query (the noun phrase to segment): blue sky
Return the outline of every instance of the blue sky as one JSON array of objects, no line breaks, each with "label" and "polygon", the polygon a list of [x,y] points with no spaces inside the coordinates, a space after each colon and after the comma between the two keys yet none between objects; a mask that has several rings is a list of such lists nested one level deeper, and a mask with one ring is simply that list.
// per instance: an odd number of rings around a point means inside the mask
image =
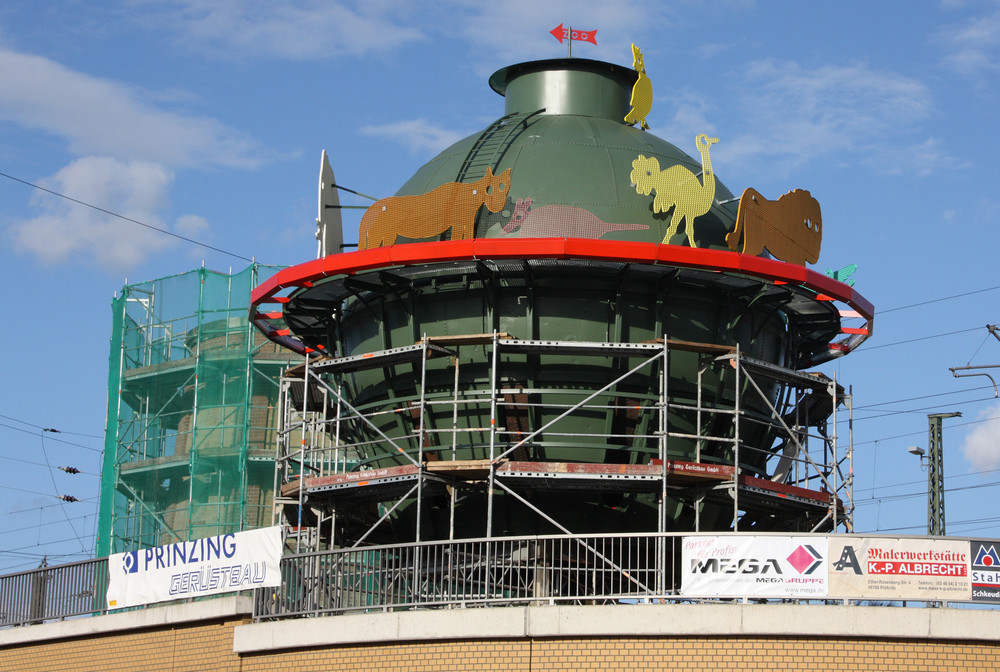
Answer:
[{"label": "blue sky", "polygon": [[[0,342],[4,386],[0,399],[0,572],[80,559],[92,555],[106,396],[111,297],[124,285],[197,268],[242,270],[250,257],[267,264],[296,264],[315,257],[314,224],[320,151],[328,150],[339,182],[373,196],[391,195],[419,166],[454,141],[483,128],[503,113],[503,100],[486,85],[490,73],[509,64],[567,54],[548,32],[560,23],[597,32],[597,45],[574,44],[574,55],[631,66],[630,42],[641,46],[655,93],[649,131],[693,154],[696,133],[718,136],[711,155],[718,178],[735,193],[752,186],[771,199],[797,187],[810,190],[823,207],[824,237],[818,271],[857,264],[856,287],[877,309],[874,338],[850,356],[819,368],[854,389],[857,529],[922,534],[926,519],[926,475],[906,447],[927,444],[927,413],[961,411],[964,417],[945,421],[948,533],[1000,538],[1000,406],[986,377],[953,379],[948,367],[1000,364],[1000,344],[985,328],[1000,321],[997,104],[1000,100],[1000,2],[983,0],[899,3],[704,2],[634,3],[610,1],[398,2],[133,0],[119,3],[9,0],[0,7],[0,173],[0,260],[6,310]],[[27,181],[228,252],[193,245],[35,190],[11,178]],[[344,238],[356,241],[358,214],[347,212]],[[57,466],[75,466],[85,473],[68,475]],[[60,493],[83,501],[63,504]]]}]

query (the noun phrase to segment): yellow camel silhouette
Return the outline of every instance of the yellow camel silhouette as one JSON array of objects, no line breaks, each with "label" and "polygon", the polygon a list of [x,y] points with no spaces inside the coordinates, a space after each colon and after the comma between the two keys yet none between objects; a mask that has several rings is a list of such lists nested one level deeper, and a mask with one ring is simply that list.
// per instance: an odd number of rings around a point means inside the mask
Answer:
[{"label": "yellow camel silhouette", "polygon": [[693,219],[707,213],[713,203],[716,184],[709,154],[710,146],[718,142],[718,138],[710,138],[703,133],[696,137],[696,144],[702,159],[702,169],[703,183],[688,169],[680,165],[674,165],[660,172],[659,161],[653,157],[647,158],[641,154],[632,163],[630,178],[638,194],[649,196],[654,190],[653,211],[667,213],[673,207],[673,214],[662,243],[668,244],[672,236],[677,233],[682,220],[686,221],[686,232],[689,246],[696,247],[693,232]]}]

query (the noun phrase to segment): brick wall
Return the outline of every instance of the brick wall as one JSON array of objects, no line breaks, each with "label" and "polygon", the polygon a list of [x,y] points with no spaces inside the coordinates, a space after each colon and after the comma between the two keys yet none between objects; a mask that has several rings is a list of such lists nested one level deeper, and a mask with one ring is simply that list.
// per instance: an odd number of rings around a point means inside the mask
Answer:
[{"label": "brick wall", "polygon": [[118,634],[111,633],[27,644],[6,646],[0,649],[0,672],[126,672],[146,670],[160,672],[240,672],[242,661],[233,652],[232,644],[234,627],[247,621],[233,620],[159,627],[155,629],[129,631]]},{"label": "brick wall", "polygon": [[[883,609],[804,607],[791,610],[803,632],[819,632],[819,624],[838,613],[863,616],[845,624],[838,635],[743,634],[750,628],[774,627],[783,608],[773,605],[743,612],[742,630],[725,632],[725,618],[742,613],[736,604],[700,611],[713,619],[709,634],[669,634],[697,626],[697,612],[651,606],[631,611],[626,607],[561,609],[480,609],[321,618],[249,625],[247,601],[212,601],[0,631],[0,672],[147,672],[220,672],[453,671],[479,670],[528,671],[738,670],[759,671],[788,670],[915,671],[1000,670],[1000,642],[997,612],[952,610]],[[563,635],[513,634],[519,628],[561,627]],[[460,623],[471,623],[479,634],[448,640]],[[895,628],[896,635],[858,636],[879,627]],[[327,642],[291,637],[311,628],[314,635],[328,638]],[[403,632],[413,633],[406,642],[376,641]],[[637,634],[643,622],[661,632]],[[241,638],[254,642],[256,649],[235,642]],[[924,628],[941,636],[916,636]],[[969,639],[977,626],[984,633],[975,640]]]},{"label": "brick wall", "polygon": [[754,671],[828,669],[859,671],[951,671],[1000,669],[1000,646],[989,644],[907,640],[779,638],[775,637],[742,638],[738,637],[714,638],[621,637],[617,638],[544,639],[405,643],[394,645],[349,646],[244,656],[242,672],[284,671],[335,672],[351,670],[370,672],[503,670],[513,672],[536,670],[552,672],[660,670],[667,669],[678,672],[712,670],[743,670]]}]

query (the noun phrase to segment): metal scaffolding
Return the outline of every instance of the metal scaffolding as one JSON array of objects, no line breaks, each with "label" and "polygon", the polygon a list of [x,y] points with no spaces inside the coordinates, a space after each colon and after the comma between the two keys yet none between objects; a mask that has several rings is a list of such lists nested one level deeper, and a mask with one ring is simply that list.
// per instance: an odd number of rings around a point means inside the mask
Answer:
[{"label": "metal scaffolding", "polygon": [[270,521],[278,390],[281,371],[302,359],[270,342],[244,319],[252,288],[277,269],[253,265],[240,272],[225,274],[202,269],[149,282],[127,285],[114,301],[108,412],[98,534],[98,554],[105,555],[182,540],[264,526]]},{"label": "metal scaffolding", "polygon": [[[655,507],[655,523],[639,533],[667,533],[669,512],[679,507],[693,514],[693,531],[706,531],[702,520],[705,507],[729,507],[728,530],[852,531],[852,446],[837,439],[838,413],[851,414],[851,398],[835,381],[819,373],[802,373],[750,358],[730,347],[665,339],[652,343],[612,343],[521,340],[497,333],[423,338],[414,345],[337,358],[315,358],[287,371],[282,379],[275,479],[275,524],[283,524],[296,553],[363,548],[388,526],[404,544],[470,537],[456,532],[456,519],[486,514],[472,536],[490,539],[505,536],[494,524],[499,498],[523,508],[558,533],[580,534],[546,507],[544,494],[635,497]],[[628,363],[620,374],[587,390],[574,390],[580,399],[567,405],[565,389],[511,387],[504,370],[513,354],[567,357],[579,363],[599,357]],[[622,463],[588,462],[584,449],[578,462],[542,460],[545,445],[583,444],[596,437],[559,431],[560,419],[582,413],[606,415],[608,433],[596,438],[629,446],[643,441],[656,448]],[[368,407],[351,398],[348,373],[405,364],[419,382],[415,397],[394,399],[394,407]],[[694,403],[674,399],[668,387],[670,350],[696,352],[701,363]],[[473,388],[459,383],[464,348],[487,348],[490,370],[488,384]],[[703,373],[726,367],[734,371],[737,391],[728,404],[716,398],[709,406],[701,392]],[[454,386],[447,392],[426,390],[429,361],[446,357],[454,371]],[[639,374],[659,380],[657,394],[626,402],[617,387]],[[430,500],[447,503],[448,532],[424,530]],[[752,427],[765,423],[778,441],[762,447],[744,441]],[[742,467],[748,454],[767,451],[768,474],[754,474]],[[745,411],[746,395],[760,395],[770,412],[769,418]],[[391,438],[378,423],[393,414],[409,431]],[[694,419],[694,433],[671,430],[671,419],[679,415]],[[674,447],[696,445],[693,458]],[[481,426],[469,426],[468,418],[482,418]],[[719,434],[705,431],[717,427],[731,428]],[[546,423],[533,422],[546,409]],[[776,399],[772,391],[776,382],[782,392]],[[451,416],[451,424],[430,421]],[[464,502],[477,495],[475,508]],[[617,419],[630,418],[627,430]]]}]

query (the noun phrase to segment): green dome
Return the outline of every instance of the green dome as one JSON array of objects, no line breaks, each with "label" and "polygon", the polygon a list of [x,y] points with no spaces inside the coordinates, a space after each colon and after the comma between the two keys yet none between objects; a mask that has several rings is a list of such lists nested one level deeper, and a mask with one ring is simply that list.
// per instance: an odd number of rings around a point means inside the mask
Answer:
[{"label": "green dome", "polygon": [[[496,71],[490,80],[491,86],[506,99],[505,116],[483,131],[455,143],[419,169],[396,195],[420,195],[448,182],[471,181],[482,177],[488,165],[496,175],[511,169],[510,186],[506,207],[493,214],[483,208],[476,225],[476,237],[573,237],[542,225],[513,231],[510,223],[519,200],[533,211],[546,206],[569,206],[582,209],[604,224],[626,224],[629,228],[602,227],[601,238],[661,243],[674,211],[653,212],[654,196],[638,193],[632,181],[633,162],[640,156],[655,158],[661,171],[679,165],[696,178],[698,190],[704,189],[703,163],[667,141],[623,122],[636,72],[617,65],[583,59],[557,59],[520,64]],[[728,249],[723,236],[734,226],[737,204],[728,188],[715,180],[714,199],[709,212],[695,218],[694,235],[697,247]],[[687,245],[690,223],[685,222],[668,243]],[[694,136],[684,146],[696,148]]]},{"label": "green dome", "polygon": [[[711,170],[710,149],[716,139],[701,135],[681,142],[699,158],[624,122],[647,110],[631,109],[632,86],[643,80],[635,70],[596,61],[564,59],[520,64],[497,71],[489,82],[506,100],[504,115],[481,132],[459,141],[420,168],[398,193],[371,206],[362,221],[358,252],[329,255],[289,275],[282,314],[290,331],[306,346],[329,354],[313,367],[347,395],[352,416],[337,437],[357,455],[353,470],[426,469],[418,460],[486,463],[589,465],[607,474],[652,468],[661,460],[737,466],[744,477],[770,478],[769,462],[784,445],[784,426],[773,415],[789,413],[796,377],[751,381],[732,363],[742,356],[765,367],[802,368],[831,350],[841,331],[839,308],[807,283],[786,281],[809,275],[802,267],[730,253],[724,235],[735,226],[736,201]],[[397,502],[390,510],[354,507],[359,534],[389,516],[376,533],[385,542],[450,537],[550,533],[557,524],[580,534],[630,530],[729,529],[736,513],[729,497],[697,503],[684,490],[655,491],[636,481],[619,491],[614,479],[576,484],[548,475],[531,482],[531,505],[508,488],[488,492],[478,479],[463,485],[445,478],[412,499],[403,480],[385,480]],[[762,504],[755,525],[816,528],[815,519],[775,520]],[[662,353],[642,363],[617,348],[661,348]],[[638,244],[582,242],[579,238],[617,239]],[[720,251],[689,251],[691,229],[696,246]]]}]

